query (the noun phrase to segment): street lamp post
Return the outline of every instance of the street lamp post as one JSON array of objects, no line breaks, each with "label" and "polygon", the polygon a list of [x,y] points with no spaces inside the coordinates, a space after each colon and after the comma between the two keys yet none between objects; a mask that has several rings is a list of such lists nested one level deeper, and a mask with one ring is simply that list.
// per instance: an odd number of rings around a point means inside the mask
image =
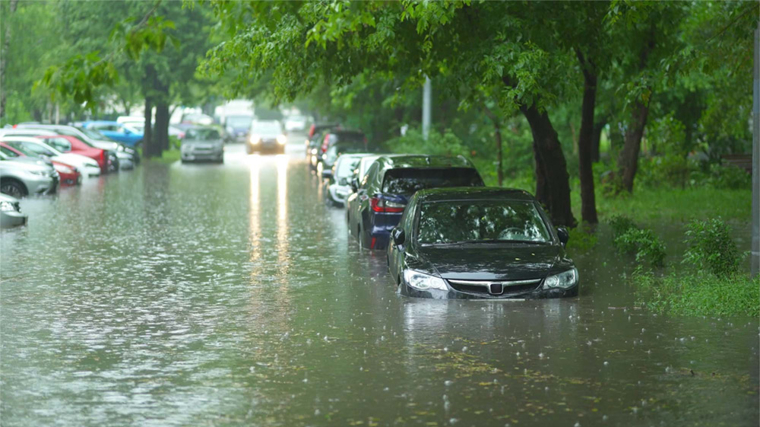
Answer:
[{"label": "street lamp post", "polygon": [[754,278],[760,271],[760,21],[758,21],[758,27],[755,31],[754,38],[754,68],[753,91],[753,144],[752,167],[752,181],[753,185],[752,194],[752,232],[751,255],[751,273]]},{"label": "street lamp post", "polygon": [[423,99],[422,122],[422,127],[423,139],[426,140],[428,139],[431,121],[431,83],[430,79],[426,75],[423,91]]}]

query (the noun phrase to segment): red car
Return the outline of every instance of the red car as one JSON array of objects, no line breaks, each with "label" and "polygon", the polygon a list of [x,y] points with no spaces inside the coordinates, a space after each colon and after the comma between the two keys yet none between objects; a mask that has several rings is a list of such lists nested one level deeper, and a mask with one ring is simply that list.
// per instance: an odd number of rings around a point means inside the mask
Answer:
[{"label": "red car", "polygon": [[39,135],[37,138],[43,139],[45,143],[58,150],[65,153],[72,153],[85,156],[95,160],[100,168],[102,173],[108,173],[108,155],[105,150],[92,147],[73,136],[59,135],[52,136],[50,135]]},{"label": "red car", "polygon": [[[54,168],[58,173],[60,177],[60,181],[61,185],[79,185],[82,181],[82,175],[76,167],[56,161],[51,161]],[[35,157],[30,153],[24,152],[3,142],[0,142],[0,151],[9,157]]]}]

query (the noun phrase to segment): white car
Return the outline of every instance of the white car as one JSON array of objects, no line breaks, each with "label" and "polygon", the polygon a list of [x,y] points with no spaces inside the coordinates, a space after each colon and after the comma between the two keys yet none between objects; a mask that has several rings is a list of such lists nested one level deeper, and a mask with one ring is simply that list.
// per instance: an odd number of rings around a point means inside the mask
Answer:
[{"label": "white car", "polygon": [[4,136],[1,141],[12,147],[24,151],[28,151],[43,157],[73,166],[80,170],[83,176],[99,176],[101,171],[96,161],[88,157],[72,153],[63,153],[35,138],[30,137],[10,136]]},{"label": "white car", "polygon": [[303,116],[289,116],[285,122],[285,130],[289,132],[294,131],[305,131],[307,123],[307,119]]}]

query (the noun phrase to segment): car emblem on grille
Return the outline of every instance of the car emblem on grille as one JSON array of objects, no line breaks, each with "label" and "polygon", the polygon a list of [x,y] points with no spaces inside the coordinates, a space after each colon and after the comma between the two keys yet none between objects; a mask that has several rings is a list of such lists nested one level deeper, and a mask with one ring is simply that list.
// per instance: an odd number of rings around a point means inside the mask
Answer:
[{"label": "car emblem on grille", "polygon": [[502,283],[489,283],[489,293],[493,295],[501,295],[504,291]]}]

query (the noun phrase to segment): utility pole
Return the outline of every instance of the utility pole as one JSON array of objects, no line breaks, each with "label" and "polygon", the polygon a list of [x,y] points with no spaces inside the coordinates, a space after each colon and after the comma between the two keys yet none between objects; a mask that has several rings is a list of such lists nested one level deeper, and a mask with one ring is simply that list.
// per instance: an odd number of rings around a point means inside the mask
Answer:
[{"label": "utility pole", "polygon": [[754,68],[753,91],[753,146],[752,169],[752,180],[753,184],[752,195],[752,226],[751,261],[751,273],[753,277],[756,277],[760,271],[760,21],[758,21],[758,27],[755,31],[754,38]]},{"label": "utility pole", "polygon": [[423,95],[422,123],[422,127],[423,139],[426,140],[428,139],[431,121],[431,80],[426,75],[426,79],[424,84]]}]

